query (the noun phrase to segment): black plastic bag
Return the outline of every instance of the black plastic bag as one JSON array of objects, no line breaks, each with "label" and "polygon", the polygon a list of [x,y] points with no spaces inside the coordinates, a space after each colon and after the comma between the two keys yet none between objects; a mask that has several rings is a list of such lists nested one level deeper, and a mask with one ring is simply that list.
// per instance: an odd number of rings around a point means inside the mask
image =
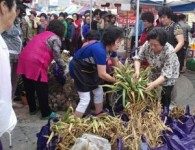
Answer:
[{"label": "black plastic bag", "polygon": [[57,63],[53,63],[52,68],[53,66],[53,70],[52,70],[57,82],[61,84],[62,85],[64,85],[66,82],[66,78],[65,73],[62,67],[60,67]]},{"label": "black plastic bag", "polygon": [[[42,127],[39,133],[37,133],[37,150],[55,150],[56,145],[58,138],[59,137],[53,137],[50,143],[49,144],[48,146],[47,143],[48,138],[44,136],[49,136],[51,134],[50,127],[50,123],[51,119],[49,119],[47,124]],[[51,120],[55,121],[54,122],[60,121],[56,118],[55,118]]]}]

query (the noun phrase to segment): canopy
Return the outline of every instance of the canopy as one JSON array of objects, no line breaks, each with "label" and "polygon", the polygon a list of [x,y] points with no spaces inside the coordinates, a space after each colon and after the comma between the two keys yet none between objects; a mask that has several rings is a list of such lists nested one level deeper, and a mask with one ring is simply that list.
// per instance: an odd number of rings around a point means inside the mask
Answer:
[{"label": "canopy", "polygon": [[[114,6],[111,4],[117,4],[115,3],[122,4],[130,4],[128,3],[135,1],[133,0],[97,0],[99,1],[95,0],[92,0],[92,4],[94,6],[101,6],[102,4],[109,3],[112,5],[110,6]],[[142,4],[155,5],[162,5],[162,3],[157,0],[140,0],[141,5]],[[91,0],[72,0],[72,4],[73,3],[81,5],[90,5],[90,2]]]},{"label": "canopy", "polygon": [[90,10],[90,6],[86,5],[85,6],[77,5],[71,5],[65,9],[65,13],[66,12],[69,14],[77,13],[80,14],[84,13],[86,10]]},{"label": "canopy", "polygon": [[[161,6],[165,4],[165,5],[170,6],[177,6],[189,4],[189,5],[193,5],[194,2],[195,4],[195,0],[139,0],[140,4],[157,5],[161,5]],[[136,0],[97,0],[99,1],[95,0],[72,0],[72,3],[83,5],[90,5],[90,1],[92,1],[92,4],[95,5],[99,5],[107,3],[113,4],[118,3],[122,4],[122,3],[126,4],[134,2],[135,3],[138,1]]]},{"label": "canopy", "polygon": [[175,12],[184,12],[195,11],[195,2],[191,2],[191,3],[177,6],[172,6],[171,9]]},{"label": "canopy", "polygon": [[166,1],[166,5],[169,6],[178,6],[183,5],[190,4],[190,5],[195,2],[194,0],[164,0]]}]

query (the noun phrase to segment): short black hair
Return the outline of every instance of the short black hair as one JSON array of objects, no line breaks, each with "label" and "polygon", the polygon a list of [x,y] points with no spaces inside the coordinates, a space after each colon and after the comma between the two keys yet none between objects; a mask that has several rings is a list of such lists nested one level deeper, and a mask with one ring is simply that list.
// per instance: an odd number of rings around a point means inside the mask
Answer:
[{"label": "short black hair", "polygon": [[179,20],[179,16],[178,15],[173,13],[172,18],[171,17],[172,21],[174,21],[176,24]]},{"label": "short black hair", "polygon": [[87,13],[90,13],[90,10],[86,10],[84,13],[84,17]]},{"label": "short black hair", "polygon": [[30,11],[31,15],[32,13],[36,18],[37,14],[36,11]]},{"label": "short black hair", "polygon": [[77,13],[73,13],[72,16],[76,15],[77,21],[79,19],[79,15]]},{"label": "short black hair", "polygon": [[22,3],[17,3],[17,8],[15,9],[20,10],[20,14],[17,16],[21,17],[26,15],[26,8],[27,8],[29,7]]},{"label": "short black hair", "polygon": [[151,23],[154,23],[154,14],[152,12],[148,11],[146,12],[144,12],[141,16],[141,20],[145,21],[145,20]]},{"label": "short black hair", "polygon": [[65,20],[66,17],[64,13],[62,12],[60,12],[59,15],[60,16],[64,18]]},{"label": "short black hair", "polygon": [[100,35],[99,31],[95,30],[91,30],[88,32],[87,33],[85,36],[85,40],[87,41],[94,40],[100,40]]},{"label": "short black hair", "polygon": [[67,12],[64,12],[64,16],[65,18],[69,15],[68,14]]},{"label": "short black hair", "polygon": [[0,0],[0,2],[1,2],[5,1],[7,5],[7,6],[9,9],[10,11],[12,9],[15,3],[15,0]]},{"label": "short black hair", "polygon": [[181,14],[178,16],[179,20],[183,20],[186,19],[186,15],[182,14]]},{"label": "short black hair", "polygon": [[166,18],[171,18],[172,20],[173,12],[170,7],[164,7],[166,6],[162,7],[161,7],[158,12],[159,17],[163,17],[161,16],[164,15],[168,17]]},{"label": "short black hair", "polygon": [[47,31],[53,32],[54,33],[60,37],[61,38],[65,37],[64,36],[65,28],[63,24],[60,20],[55,19],[51,21],[50,21],[48,26],[47,27]]},{"label": "short black hair", "polygon": [[99,9],[95,9],[93,13],[93,17],[94,16],[101,13],[101,10]]},{"label": "short black hair", "polygon": [[44,19],[47,19],[47,15],[45,13],[41,13],[40,16],[41,17],[42,16],[46,18]]},{"label": "short black hair", "polygon": [[107,12],[108,11],[101,11],[100,15],[101,19]]},{"label": "short black hair", "polygon": [[116,44],[115,43],[116,40],[124,37],[123,30],[121,28],[113,26],[110,27],[105,29],[104,33],[102,37],[102,44],[103,42],[105,46]]},{"label": "short black hair", "polygon": [[164,28],[160,27],[157,27],[153,29],[148,33],[147,39],[149,42],[150,39],[154,39],[158,40],[161,45],[164,46],[166,43],[168,39],[167,33],[166,32]]},{"label": "short black hair", "polygon": [[57,14],[53,13],[49,16],[51,17],[52,16],[55,18],[53,19],[58,19],[58,18]]}]

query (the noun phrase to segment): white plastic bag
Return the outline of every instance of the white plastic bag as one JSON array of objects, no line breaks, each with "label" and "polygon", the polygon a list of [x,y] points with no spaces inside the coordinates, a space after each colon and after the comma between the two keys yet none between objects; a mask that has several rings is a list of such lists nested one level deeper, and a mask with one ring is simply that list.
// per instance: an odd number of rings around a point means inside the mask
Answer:
[{"label": "white plastic bag", "polygon": [[72,146],[71,150],[111,150],[111,146],[107,139],[94,135],[88,134],[83,134],[81,138],[77,138],[75,143],[73,147]]},{"label": "white plastic bag", "polygon": [[81,138],[77,138],[74,145],[71,149],[72,150],[99,150],[99,149],[95,144],[91,142],[87,139]]}]

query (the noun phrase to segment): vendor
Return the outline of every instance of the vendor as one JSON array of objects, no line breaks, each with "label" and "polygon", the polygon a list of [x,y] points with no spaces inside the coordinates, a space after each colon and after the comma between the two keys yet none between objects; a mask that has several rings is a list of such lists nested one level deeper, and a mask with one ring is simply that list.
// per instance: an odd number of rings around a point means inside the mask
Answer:
[{"label": "vendor", "polygon": [[155,28],[150,31],[148,35],[147,40],[145,43],[141,48],[137,56],[134,57],[135,73],[135,78],[139,78],[140,72],[140,64],[142,60],[146,59],[151,67],[151,71],[149,75],[149,77],[150,81],[151,81],[145,89],[147,91],[149,91],[153,89],[159,85],[162,85],[163,89],[161,95],[161,103],[164,109],[165,106],[168,107],[170,106],[171,98],[171,93],[176,81],[179,76],[179,63],[178,58],[176,54],[172,45],[170,45],[167,41],[167,37],[168,39],[166,32],[163,28]]},{"label": "vendor", "polygon": [[[94,88],[90,90],[86,90],[87,86],[87,83],[82,83],[85,81],[80,81],[77,74],[75,72],[75,66],[74,59],[81,58],[82,61],[86,61],[92,64],[97,66],[97,76],[102,79],[109,82],[114,83],[115,79],[106,72],[106,62],[109,56],[114,66],[120,66],[120,63],[117,57],[117,53],[116,52],[119,48],[121,41],[123,37],[123,31],[120,29],[116,27],[112,27],[110,28],[105,30],[103,37],[101,42],[97,41],[91,42],[88,44],[84,46],[75,53],[73,60],[71,60],[69,68],[70,70],[70,74],[74,80],[76,89],[77,89],[80,100],[80,101],[77,107],[76,106],[75,116],[80,117],[82,117],[86,110],[89,104],[90,100],[90,91],[92,91],[94,95],[94,99],[96,114],[99,114],[103,109],[103,91],[102,87],[95,86]],[[82,76],[82,71],[81,74]]]}]

